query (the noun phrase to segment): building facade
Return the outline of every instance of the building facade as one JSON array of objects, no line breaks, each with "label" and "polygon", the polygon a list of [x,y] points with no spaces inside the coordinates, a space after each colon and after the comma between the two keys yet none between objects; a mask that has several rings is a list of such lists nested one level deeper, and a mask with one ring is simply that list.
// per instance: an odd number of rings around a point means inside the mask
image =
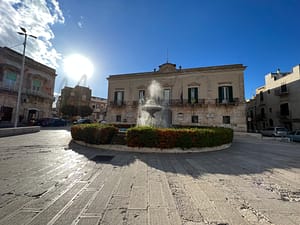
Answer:
[{"label": "building facade", "polygon": [[229,127],[236,131],[246,131],[246,108],[244,94],[244,70],[247,68],[241,64],[183,69],[180,65],[179,69],[173,64],[167,62],[159,66],[159,69],[152,72],[112,75],[108,77],[108,103],[106,120],[110,123],[136,124],[139,114],[138,109],[140,104],[149,98],[149,92],[148,88],[153,80],[159,83],[162,88],[163,103],[168,105],[170,115],[171,125],[192,126],[218,126]]},{"label": "building facade", "polygon": [[106,112],[107,103],[107,99],[93,96],[91,97],[90,106],[93,110],[93,112],[91,116],[90,117],[91,120],[95,121],[100,122],[105,120]]},{"label": "building facade", "polygon": [[[56,73],[55,69],[49,67],[33,60],[33,59],[26,57],[25,62],[23,82],[21,93],[21,97],[20,108],[18,118],[19,118],[18,122],[23,123],[27,123],[33,120],[44,117],[51,117],[52,111],[52,104],[54,100],[54,95],[53,95]],[[0,104],[1,108],[0,115],[0,120],[2,125],[11,125],[15,119],[16,108],[18,92],[20,80],[20,76],[22,61],[22,55],[6,47],[0,47]]]},{"label": "building facade", "polygon": [[79,115],[80,114],[79,110],[83,107],[90,106],[91,100],[91,89],[87,87],[76,85],[74,88],[65,86],[61,91],[61,95],[58,100],[57,105],[57,109],[59,109],[58,115],[63,117],[62,112],[61,113],[63,107],[68,106],[72,106],[75,108],[76,112],[75,114]]},{"label": "building facade", "polygon": [[265,85],[256,89],[256,94],[247,104],[248,131],[258,131],[266,128],[278,126],[283,126],[291,130],[300,129],[300,65],[296,65],[292,70],[292,72],[282,72],[278,70],[274,73],[270,73],[265,76]]}]

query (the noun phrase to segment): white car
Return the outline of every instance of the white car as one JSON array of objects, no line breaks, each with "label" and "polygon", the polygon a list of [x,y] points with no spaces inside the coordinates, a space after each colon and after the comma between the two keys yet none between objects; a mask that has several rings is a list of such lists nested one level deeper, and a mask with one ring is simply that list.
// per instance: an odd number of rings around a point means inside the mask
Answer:
[{"label": "white car", "polygon": [[264,136],[281,137],[286,137],[288,133],[288,129],[284,127],[270,127],[272,128],[263,129],[261,132],[262,135]]}]

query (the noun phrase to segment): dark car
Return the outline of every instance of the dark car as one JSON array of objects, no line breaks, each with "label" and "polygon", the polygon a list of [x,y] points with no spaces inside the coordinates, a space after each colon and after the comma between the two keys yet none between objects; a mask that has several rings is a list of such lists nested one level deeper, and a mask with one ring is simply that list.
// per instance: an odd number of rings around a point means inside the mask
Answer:
[{"label": "dark car", "polygon": [[73,124],[89,124],[93,122],[89,119],[80,119],[78,120],[73,122]]},{"label": "dark car", "polygon": [[36,124],[43,127],[49,127],[53,126],[51,127],[65,126],[67,125],[67,121],[63,119],[59,118],[42,118],[38,120],[37,120]]},{"label": "dark car", "polygon": [[291,140],[289,141],[300,142],[300,130],[295,130],[297,131],[291,132],[290,135],[289,133],[287,137]]}]

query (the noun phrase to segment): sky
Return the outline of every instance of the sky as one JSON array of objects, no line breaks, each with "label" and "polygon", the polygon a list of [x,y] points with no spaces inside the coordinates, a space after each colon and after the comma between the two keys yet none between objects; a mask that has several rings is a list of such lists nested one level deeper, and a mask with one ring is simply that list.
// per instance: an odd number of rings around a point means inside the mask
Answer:
[{"label": "sky", "polygon": [[[29,38],[26,47],[26,55],[38,61],[56,69],[55,93],[59,93],[63,85],[74,86],[81,80],[80,84],[85,84],[81,79],[85,73],[87,77],[87,86],[91,88],[93,96],[107,98],[108,83],[106,78],[111,75],[151,71],[167,61],[183,68],[190,68],[234,64],[242,64],[247,66],[244,75],[246,100],[255,94],[255,89],[263,85],[265,75],[280,68],[282,72],[292,71],[292,67],[300,64],[300,18],[299,14],[300,0],[123,0],[0,0],[0,47],[6,46],[21,53],[23,49],[23,42],[24,36],[19,35],[20,27],[26,28],[27,32],[39,38]],[[75,66],[70,69],[70,64]]]}]

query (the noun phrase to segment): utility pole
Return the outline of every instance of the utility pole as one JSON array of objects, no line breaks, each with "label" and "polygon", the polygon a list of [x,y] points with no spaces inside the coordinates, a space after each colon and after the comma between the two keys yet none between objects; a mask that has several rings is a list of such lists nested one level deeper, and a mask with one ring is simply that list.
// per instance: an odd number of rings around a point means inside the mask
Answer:
[{"label": "utility pole", "polygon": [[23,82],[24,73],[25,61],[25,55],[27,39],[27,36],[37,39],[35,38],[38,38],[32,35],[28,35],[25,28],[20,27],[20,28],[22,31],[23,32],[18,32],[18,34],[23,35],[25,36],[24,41],[23,45],[24,45],[23,51],[22,64],[20,78],[18,90],[18,94],[16,108],[15,116],[14,127],[17,127],[19,118],[19,113],[20,107],[21,97]]}]

